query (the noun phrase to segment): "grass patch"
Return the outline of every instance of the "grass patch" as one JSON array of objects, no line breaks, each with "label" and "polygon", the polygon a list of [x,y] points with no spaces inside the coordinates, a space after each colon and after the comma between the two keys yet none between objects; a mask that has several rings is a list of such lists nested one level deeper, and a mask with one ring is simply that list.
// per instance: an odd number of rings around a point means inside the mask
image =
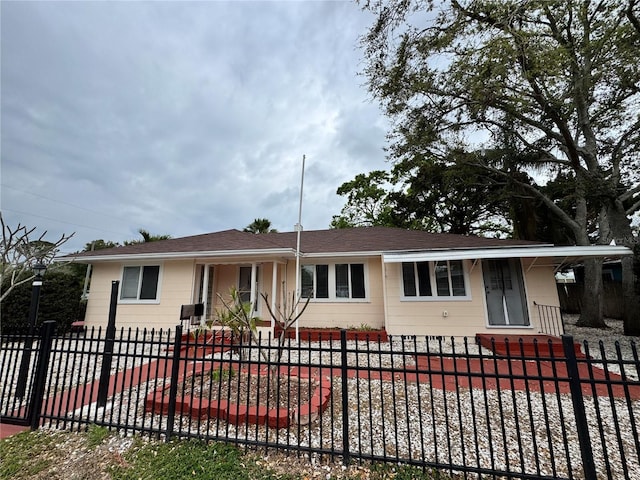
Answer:
[{"label": "grass patch", "polygon": [[84,433],[51,431],[24,432],[0,441],[0,480],[61,480],[65,479],[94,480],[172,480],[189,478],[195,480],[300,480],[314,478],[333,480],[419,480],[450,479],[445,475],[432,474],[414,467],[381,464],[353,466],[345,470],[339,465],[333,465],[331,473],[323,468],[314,470],[304,459],[280,454],[268,459],[256,454],[246,453],[233,445],[221,443],[208,443],[198,440],[177,440],[166,443],[138,437],[134,439],[121,437],[106,428],[92,425]]},{"label": "grass patch", "polygon": [[139,442],[124,456],[129,465],[125,467],[115,467],[111,471],[114,480],[137,480],[142,479],[171,480],[181,478],[188,478],[198,480],[212,479],[231,480],[296,479],[289,475],[279,475],[258,465],[254,459],[249,456],[245,456],[240,450],[230,445],[218,443],[207,443],[197,440],[175,441],[167,443],[149,443]]},{"label": "grass patch", "polygon": [[371,331],[379,330],[374,328],[366,323],[362,323],[358,326],[352,325],[347,326],[347,330],[363,331],[367,332]]},{"label": "grass patch", "polygon": [[87,432],[87,443],[90,448],[94,448],[101,444],[111,435],[111,431],[106,427],[94,425],[89,425]]},{"label": "grass patch", "polygon": [[397,466],[386,464],[371,464],[368,480],[385,480],[389,479],[398,480],[450,480],[451,478],[436,471],[428,470],[424,470],[418,467],[410,466]]},{"label": "grass patch", "polygon": [[222,368],[216,369],[210,372],[211,379],[215,382],[225,381],[235,377],[235,371],[231,368]]},{"label": "grass patch", "polygon": [[41,432],[33,432],[25,431],[7,438],[0,441],[0,479],[26,479],[31,478],[42,472],[47,471],[53,463],[53,459],[48,458],[47,454],[55,445],[55,437]]}]

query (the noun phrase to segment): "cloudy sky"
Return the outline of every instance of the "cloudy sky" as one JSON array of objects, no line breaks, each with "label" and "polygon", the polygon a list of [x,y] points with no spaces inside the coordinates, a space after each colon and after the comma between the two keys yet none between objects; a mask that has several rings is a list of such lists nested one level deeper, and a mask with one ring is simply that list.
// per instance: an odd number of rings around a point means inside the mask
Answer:
[{"label": "cloudy sky", "polygon": [[98,238],[120,242],[138,237],[138,228],[176,237],[247,226],[254,218],[268,218],[279,231],[291,231],[297,220],[302,156],[306,155],[302,225],[307,230],[328,228],[332,215],[338,214],[345,200],[334,193],[339,185],[359,173],[385,167],[384,150],[387,123],[365,89],[358,38],[372,22],[372,16],[350,1],[106,2],[17,2],[1,1],[1,202],[5,222],[47,229],[49,241],[63,233],[77,232],[63,249],[64,253],[82,249],[87,242]]}]

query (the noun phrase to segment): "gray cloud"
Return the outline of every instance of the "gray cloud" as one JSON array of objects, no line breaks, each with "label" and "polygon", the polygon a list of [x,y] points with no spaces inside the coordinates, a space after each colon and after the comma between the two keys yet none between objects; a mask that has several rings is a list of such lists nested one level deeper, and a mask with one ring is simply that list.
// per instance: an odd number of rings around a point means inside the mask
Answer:
[{"label": "gray cloud", "polygon": [[303,218],[305,229],[326,228],[343,203],[334,190],[357,173],[383,167],[386,123],[368,97],[359,75],[361,55],[355,44],[372,19],[351,2],[1,2],[2,91],[2,209],[7,221],[45,228],[52,233],[78,231],[66,250],[76,250],[97,237],[119,241],[136,237],[138,228],[179,236],[231,228],[242,228],[257,217],[268,217],[279,231],[290,230],[296,221],[302,155],[306,153]]}]

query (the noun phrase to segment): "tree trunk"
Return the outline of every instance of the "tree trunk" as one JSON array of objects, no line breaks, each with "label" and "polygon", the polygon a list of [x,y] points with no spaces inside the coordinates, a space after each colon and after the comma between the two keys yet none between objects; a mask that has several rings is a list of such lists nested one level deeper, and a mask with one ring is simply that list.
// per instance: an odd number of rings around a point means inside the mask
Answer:
[{"label": "tree trunk", "polygon": [[616,201],[612,201],[608,206],[607,213],[609,223],[613,237],[618,245],[623,245],[634,250],[635,255],[624,256],[621,260],[622,274],[623,313],[624,335],[640,336],[640,279],[637,271],[634,267],[634,257],[636,262],[640,260],[637,255],[640,255],[640,242],[638,238],[634,236],[631,227],[631,222],[620,202]]},{"label": "tree trunk", "polygon": [[633,259],[639,255],[637,252],[635,256],[627,256],[622,258],[622,283],[623,305],[623,314],[624,334],[628,336],[640,336],[640,282],[638,278],[638,273],[634,271],[634,263],[640,261],[640,259]]},{"label": "tree trunk", "polygon": [[603,301],[602,258],[589,258],[584,260],[584,291],[582,301],[580,317],[576,325],[582,327],[603,328],[607,328],[603,318]]}]

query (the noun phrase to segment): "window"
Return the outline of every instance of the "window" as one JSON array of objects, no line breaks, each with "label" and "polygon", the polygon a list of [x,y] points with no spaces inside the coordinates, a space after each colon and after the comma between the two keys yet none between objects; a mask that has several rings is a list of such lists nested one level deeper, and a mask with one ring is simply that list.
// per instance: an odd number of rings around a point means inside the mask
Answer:
[{"label": "window", "polygon": [[306,265],[301,267],[301,297],[306,298],[313,296],[314,287],[315,267],[312,265]]},{"label": "window", "polygon": [[318,265],[303,265],[301,268],[301,294],[303,298],[307,298],[311,296],[316,299],[366,299],[366,293],[364,264],[320,264]]},{"label": "window", "polygon": [[157,295],[160,267],[156,265],[152,266],[126,266],[123,271],[121,291],[120,296],[121,300],[139,301],[155,301],[158,299]]},{"label": "window", "polygon": [[402,267],[403,291],[405,297],[426,298],[455,297],[467,297],[466,291],[465,274],[462,261],[457,260],[455,261],[419,262],[403,262]]}]

